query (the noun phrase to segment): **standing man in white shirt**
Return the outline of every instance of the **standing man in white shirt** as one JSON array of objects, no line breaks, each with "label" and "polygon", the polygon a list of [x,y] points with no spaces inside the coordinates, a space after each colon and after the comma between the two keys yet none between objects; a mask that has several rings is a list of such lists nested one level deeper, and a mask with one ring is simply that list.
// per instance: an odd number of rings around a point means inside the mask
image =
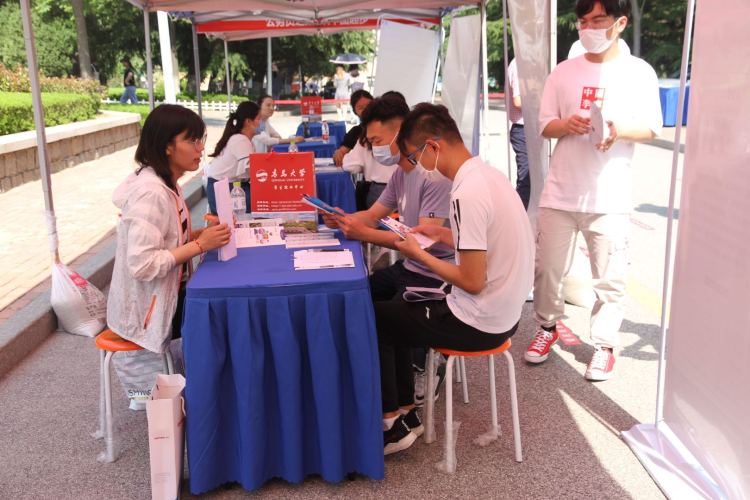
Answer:
[{"label": "standing man in white shirt", "polygon": [[506,177],[467,150],[454,120],[444,106],[422,103],[414,107],[401,125],[397,141],[402,155],[428,178],[436,180],[444,177],[453,181],[450,202],[450,228],[433,225],[419,225],[412,229],[455,249],[455,263],[440,259],[421,247],[412,235],[395,244],[405,257],[420,262],[453,287],[444,301],[407,302],[403,299],[375,303],[381,370],[385,454],[399,451],[411,445],[416,437],[403,420],[413,409],[413,379],[411,371],[411,347],[439,347],[461,351],[490,350],[501,345],[515,333],[524,303],[532,284],[534,261],[533,234],[522,204]]},{"label": "standing man in white shirt", "polygon": [[[623,318],[626,285],[629,214],[632,208],[632,159],[635,143],[650,140],[660,133],[662,123],[656,73],[646,62],[620,50],[618,40],[627,25],[630,8],[630,0],[579,0],[576,5],[577,29],[586,54],[560,63],[549,76],[545,84],[540,111],[540,129],[544,137],[558,139],[551,161],[549,172],[540,200],[537,224],[538,231],[534,291],[534,309],[538,327],[525,355],[527,362],[540,363],[547,359],[551,347],[557,340],[556,322],[563,314],[562,278],[570,266],[578,232],[583,232],[590,256],[596,301],[591,314],[590,331],[595,350],[585,374],[588,381],[606,380],[612,376],[615,360],[613,351],[619,344],[619,330]],[[594,106],[600,108],[605,124],[592,121],[598,115],[590,110]],[[597,137],[596,128],[604,132]]]}]

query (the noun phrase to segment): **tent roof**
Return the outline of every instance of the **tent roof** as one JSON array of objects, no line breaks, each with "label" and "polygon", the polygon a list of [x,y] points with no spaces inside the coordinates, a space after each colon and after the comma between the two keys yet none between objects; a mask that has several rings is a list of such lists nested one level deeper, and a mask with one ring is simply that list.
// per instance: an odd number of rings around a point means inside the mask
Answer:
[{"label": "tent roof", "polygon": [[279,16],[289,19],[309,20],[326,19],[334,19],[341,16],[345,17],[360,16],[367,14],[397,11],[426,9],[435,10],[442,8],[469,5],[477,5],[477,1],[457,0],[207,0],[126,0],[131,4],[150,11],[190,12],[197,16],[202,13],[219,15],[249,13],[271,17]]}]

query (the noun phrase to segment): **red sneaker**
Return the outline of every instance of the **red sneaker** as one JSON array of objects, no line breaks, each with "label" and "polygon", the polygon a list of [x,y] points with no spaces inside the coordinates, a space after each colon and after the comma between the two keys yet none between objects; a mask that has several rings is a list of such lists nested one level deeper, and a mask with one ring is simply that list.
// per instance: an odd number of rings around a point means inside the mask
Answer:
[{"label": "red sneaker", "polygon": [[611,349],[605,348],[597,347],[587,368],[585,375],[585,379],[592,381],[601,381],[610,379],[613,374],[613,370],[615,362],[615,358]]},{"label": "red sneaker", "polygon": [[525,360],[528,362],[537,364],[545,361],[549,355],[550,348],[557,342],[559,336],[556,330],[547,331],[540,327],[535,333],[534,338],[527,349],[525,356]]}]

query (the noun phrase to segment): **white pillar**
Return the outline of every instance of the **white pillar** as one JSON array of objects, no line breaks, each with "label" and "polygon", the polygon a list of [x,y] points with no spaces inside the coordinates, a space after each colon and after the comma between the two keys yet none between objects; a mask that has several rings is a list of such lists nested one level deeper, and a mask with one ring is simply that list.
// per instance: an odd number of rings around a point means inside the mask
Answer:
[{"label": "white pillar", "polygon": [[487,135],[488,125],[487,121],[489,116],[489,101],[488,94],[489,90],[488,81],[488,66],[487,59],[488,55],[487,48],[487,17],[486,0],[482,0],[481,5],[481,44],[482,64],[481,68],[482,74],[482,95],[483,93],[481,116],[480,143],[480,154],[486,162],[487,161],[488,137]]},{"label": "white pillar", "polygon": [[232,112],[231,88],[231,79],[228,58],[228,44],[226,39],[224,39],[225,66],[225,72],[227,91],[227,100],[228,112]]},{"label": "white pillar", "polygon": [[149,99],[149,106],[152,111],[154,108],[154,92],[153,73],[152,52],[150,34],[150,14],[148,10],[144,8],[143,12],[144,20],[144,35],[146,54],[147,80]]},{"label": "white pillar", "polygon": [[267,86],[266,90],[268,95],[273,96],[272,69],[272,40],[270,36],[267,40]]},{"label": "white pillar", "polygon": [[196,88],[196,98],[198,106],[198,114],[202,119],[202,110],[201,81],[201,77],[199,53],[198,40],[194,19],[192,21],[191,25],[192,29],[192,37],[194,61]]},{"label": "white pillar", "polygon": [[509,112],[513,97],[512,90],[508,84],[508,68],[509,64],[508,55],[508,38],[507,34],[508,20],[507,0],[502,0],[503,18],[503,36],[504,82],[506,117],[506,139],[507,161],[507,176],[510,181],[512,178],[512,159],[511,154],[512,148],[510,140],[510,128],[511,128]]},{"label": "white pillar", "polygon": [[176,98],[175,83],[173,75],[172,53],[171,46],[168,14],[163,11],[158,11],[157,15],[159,35],[162,67],[164,81],[165,103],[176,103]]}]

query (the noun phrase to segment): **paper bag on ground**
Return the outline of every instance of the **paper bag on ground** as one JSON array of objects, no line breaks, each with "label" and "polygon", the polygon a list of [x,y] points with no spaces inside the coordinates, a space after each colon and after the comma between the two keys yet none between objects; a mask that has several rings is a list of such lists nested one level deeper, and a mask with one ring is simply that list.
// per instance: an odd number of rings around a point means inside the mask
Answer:
[{"label": "paper bag on ground", "polygon": [[179,497],[179,493],[183,468],[184,430],[183,393],[185,386],[185,378],[180,374],[170,375],[159,374],[146,406],[148,425],[149,446],[151,477],[152,499],[175,499]]}]

